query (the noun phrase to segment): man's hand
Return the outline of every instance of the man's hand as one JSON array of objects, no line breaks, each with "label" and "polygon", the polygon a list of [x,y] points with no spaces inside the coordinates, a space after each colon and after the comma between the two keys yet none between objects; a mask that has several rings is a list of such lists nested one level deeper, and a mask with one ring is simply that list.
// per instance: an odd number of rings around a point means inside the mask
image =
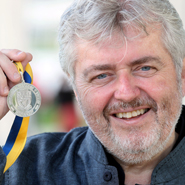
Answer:
[{"label": "man's hand", "polygon": [[7,49],[3,49],[1,50],[0,51],[0,119],[2,119],[2,118],[8,111],[9,110],[7,104],[7,98],[9,91],[11,88],[12,87],[21,81],[21,77],[15,65],[12,61],[18,61],[22,62],[22,63],[24,70],[26,66],[32,59],[32,55],[29,53],[23,52],[19,50],[14,49],[12,50]]}]

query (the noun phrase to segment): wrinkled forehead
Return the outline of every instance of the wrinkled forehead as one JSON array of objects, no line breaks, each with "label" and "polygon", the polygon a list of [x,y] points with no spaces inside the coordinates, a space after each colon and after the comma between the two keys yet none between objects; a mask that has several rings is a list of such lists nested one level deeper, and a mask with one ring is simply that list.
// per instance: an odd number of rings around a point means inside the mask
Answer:
[{"label": "wrinkled forehead", "polygon": [[[86,56],[88,52],[93,52],[94,50],[94,55],[98,54],[98,51],[103,50],[106,52],[110,51],[111,49],[114,50],[122,48],[124,52],[127,47],[128,42],[133,42],[137,43],[141,42],[145,42],[148,40],[155,34],[156,39],[153,39],[152,42],[158,42],[158,44],[162,44],[161,35],[161,27],[157,25],[153,26],[152,24],[151,26],[149,26],[145,29],[140,29],[133,27],[128,27],[123,30],[114,30],[110,36],[106,38],[104,38],[100,40],[90,40],[91,41],[77,38],[76,43],[77,60],[75,61],[77,62],[81,61],[81,58]],[[141,47],[141,45],[137,45],[137,47]]]}]

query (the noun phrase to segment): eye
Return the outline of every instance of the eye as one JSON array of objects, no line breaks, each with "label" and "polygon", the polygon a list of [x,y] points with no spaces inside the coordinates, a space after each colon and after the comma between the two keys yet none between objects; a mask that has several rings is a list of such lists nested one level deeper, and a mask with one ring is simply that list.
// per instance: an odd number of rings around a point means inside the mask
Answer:
[{"label": "eye", "polygon": [[90,79],[89,82],[93,84],[94,85],[106,85],[110,83],[111,81],[115,79],[115,75],[111,72],[107,72],[103,73],[99,72],[101,73],[94,74]]},{"label": "eye", "polygon": [[147,71],[151,70],[151,67],[149,66],[145,66],[140,69],[143,71]]},{"label": "eye", "polygon": [[155,66],[151,65],[153,66],[144,65],[146,66],[139,66],[136,68],[135,69],[133,72],[135,75],[142,77],[150,77],[154,75],[158,70]]},{"label": "eye", "polygon": [[103,79],[107,77],[107,74],[101,74],[97,76],[97,79]]}]

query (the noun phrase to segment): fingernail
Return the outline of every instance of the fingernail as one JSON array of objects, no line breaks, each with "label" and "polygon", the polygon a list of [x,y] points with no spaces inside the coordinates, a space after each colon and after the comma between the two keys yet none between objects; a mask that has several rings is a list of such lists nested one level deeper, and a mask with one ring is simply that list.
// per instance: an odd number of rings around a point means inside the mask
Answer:
[{"label": "fingernail", "polygon": [[6,86],[4,89],[4,94],[7,94],[9,91],[8,87]]},{"label": "fingernail", "polygon": [[24,52],[20,51],[16,54],[19,55]]},{"label": "fingernail", "polygon": [[14,74],[14,79],[19,79],[20,78],[20,74],[17,72],[15,73]]}]

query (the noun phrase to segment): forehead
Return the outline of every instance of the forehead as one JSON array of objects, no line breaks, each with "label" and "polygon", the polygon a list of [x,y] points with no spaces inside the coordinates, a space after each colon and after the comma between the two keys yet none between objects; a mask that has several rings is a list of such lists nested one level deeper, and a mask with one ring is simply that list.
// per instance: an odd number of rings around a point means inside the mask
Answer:
[{"label": "forehead", "polygon": [[168,57],[171,61],[171,57],[164,46],[161,40],[161,32],[160,28],[148,28],[147,35],[144,31],[139,33],[132,29],[128,29],[124,31],[125,38],[121,33],[115,32],[111,38],[98,44],[94,44],[90,42],[84,41],[80,41],[77,47],[77,51],[78,55],[76,65],[75,71],[78,72],[78,70],[87,68],[92,65],[107,64],[116,64],[123,65],[138,59],[149,56],[154,57],[158,57],[162,59]]}]

